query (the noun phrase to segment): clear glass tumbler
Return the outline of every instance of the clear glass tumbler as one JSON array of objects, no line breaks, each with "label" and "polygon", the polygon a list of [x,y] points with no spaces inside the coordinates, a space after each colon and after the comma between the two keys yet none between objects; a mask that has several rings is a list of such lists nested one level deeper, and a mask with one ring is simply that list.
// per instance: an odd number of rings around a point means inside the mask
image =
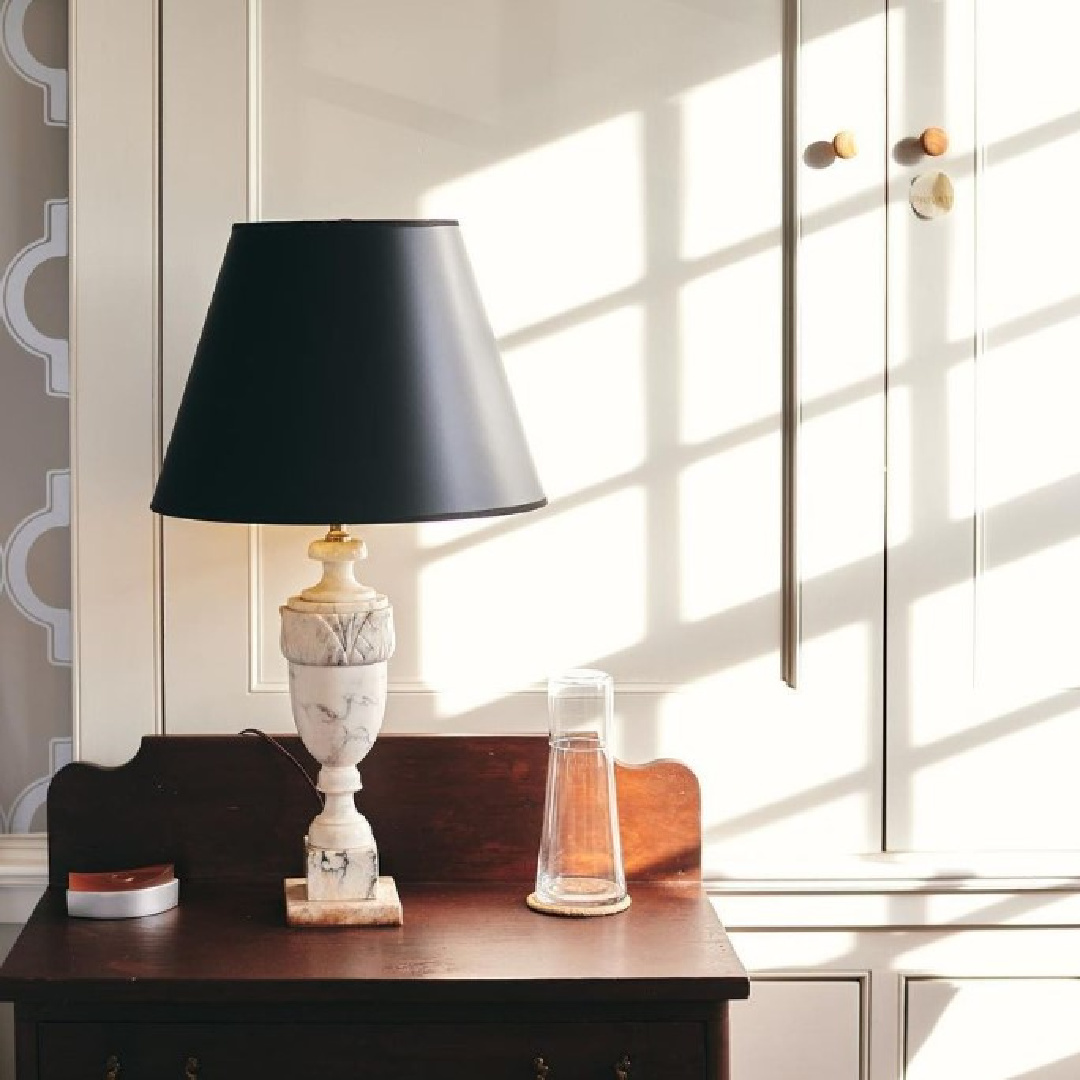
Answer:
[{"label": "clear glass tumbler", "polygon": [[548,904],[589,908],[619,902],[627,893],[622,859],[614,777],[614,761],[608,744],[613,712],[613,679],[602,671],[582,669],[551,677],[548,686],[549,724],[549,758],[543,828],[536,880],[536,898]]}]

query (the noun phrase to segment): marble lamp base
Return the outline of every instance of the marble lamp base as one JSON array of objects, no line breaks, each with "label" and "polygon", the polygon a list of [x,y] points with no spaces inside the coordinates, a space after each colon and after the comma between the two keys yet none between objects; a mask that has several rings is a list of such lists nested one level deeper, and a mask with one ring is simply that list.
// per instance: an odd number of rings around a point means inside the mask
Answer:
[{"label": "marble lamp base", "polygon": [[377,879],[374,898],[367,900],[313,900],[308,898],[308,883],[306,878],[285,878],[284,887],[287,923],[291,926],[315,927],[320,926],[399,926],[403,924],[403,910],[393,878],[382,876]]},{"label": "marble lamp base", "polygon": [[324,799],[323,809],[310,824],[306,841],[306,878],[286,880],[285,893],[289,925],[396,925],[402,922],[401,907],[393,880],[379,876],[378,850],[369,824],[356,807],[355,796],[362,786],[357,766],[369,752],[381,728],[387,694],[387,663],[394,651],[393,611],[386,597],[354,580],[353,563],[364,554],[363,544],[335,525],[324,539],[310,545],[309,554],[323,564],[324,575],[319,584],[293,597],[281,609],[281,647],[288,664],[291,707],[298,731],[312,757],[322,766],[316,784]]},{"label": "marble lamp base", "polygon": [[348,849],[334,849],[312,843],[310,839],[305,837],[307,898],[314,901],[331,901],[348,900],[365,901],[374,899],[379,879],[377,850],[373,838],[370,845]]}]

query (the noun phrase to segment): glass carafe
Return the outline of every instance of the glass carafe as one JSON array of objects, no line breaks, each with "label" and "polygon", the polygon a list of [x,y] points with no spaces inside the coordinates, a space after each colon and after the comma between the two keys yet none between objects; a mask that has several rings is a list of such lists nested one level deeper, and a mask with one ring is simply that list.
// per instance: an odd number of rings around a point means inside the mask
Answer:
[{"label": "glass carafe", "polygon": [[603,906],[621,902],[627,893],[622,860],[614,776],[614,762],[608,741],[613,712],[613,682],[610,674],[582,668],[550,678],[548,686],[549,726],[549,757],[543,830],[536,877],[536,897],[544,904],[583,908]]}]

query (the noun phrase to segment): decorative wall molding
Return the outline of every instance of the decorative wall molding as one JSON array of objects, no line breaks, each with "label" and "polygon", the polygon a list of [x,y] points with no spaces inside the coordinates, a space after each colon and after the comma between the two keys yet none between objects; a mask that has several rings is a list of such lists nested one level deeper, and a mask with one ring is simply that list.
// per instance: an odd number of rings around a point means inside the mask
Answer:
[{"label": "decorative wall molding", "polygon": [[11,67],[27,82],[41,87],[44,92],[44,122],[50,126],[66,126],[68,121],[68,79],[66,69],[46,66],[31,53],[25,39],[24,30],[25,19],[32,0],[5,0],[0,20],[0,44]]},{"label": "decorative wall molding", "polygon": [[72,664],[72,627],[70,610],[51,606],[37,596],[29,579],[28,568],[29,554],[35,543],[50,529],[69,527],[71,522],[70,470],[50,470],[46,477],[47,494],[45,507],[25,517],[13,530],[4,557],[8,593],[17,609],[29,620],[46,628],[48,635],[48,655],[50,664],[66,666]]},{"label": "decorative wall molding", "polygon": [[998,928],[1042,928],[1080,925],[1080,888],[1009,890],[954,890],[944,888],[921,892],[864,892],[823,891],[758,894],[726,893],[707,884],[710,899],[728,930],[755,933],[766,931],[786,932],[923,930],[937,933]]},{"label": "decorative wall molding", "polygon": [[48,259],[67,257],[69,249],[68,238],[68,200],[48,200],[45,204],[44,236],[23,248],[9,264],[0,283],[0,313],[11,335],[28,352],[46,361],[46,392],[51,396],[68,397],[70,393],[69,347],[65,339],[52,337],[39,330],[32,320],[26,309],[26,291],[33,273]]},{"label": "decorative wall molding", "polygon": [[47,841],[44,834],[0,836],[0,923],[12,924],[25,922],[48,882]]},{"label": "decorative wall molding", "polygon": [[1080,851],[929,852],[913,853],[880,853],[800,859],[796,857],[753,860],[737,858],[725,861],[722,873],[709,876],[709,886],[719,892],[730,894],[811,894],[836,892],[878,894],[942,892],[1017,892],[1080,888]]}]

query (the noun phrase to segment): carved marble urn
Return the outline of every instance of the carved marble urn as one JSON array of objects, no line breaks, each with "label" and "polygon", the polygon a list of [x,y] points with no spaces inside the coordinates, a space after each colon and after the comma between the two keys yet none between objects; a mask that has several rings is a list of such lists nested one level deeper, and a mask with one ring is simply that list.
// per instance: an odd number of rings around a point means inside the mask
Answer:
[{"label": "carved marble urn", "polygon": [[357,767],[368,753],[381,729],[387,696],[387,663],[395,648],[392,608],[385,596],[355,580],[354,562],[367,556],[364,544],[335,525],[325,538],[309,545],[309,556],[323,564],[323,580],[289,600],[281,609],[281,648],[288,663],[291,706],[297,729],[307,749],[322,766],[316,784],[325,797],[324,807],[310,825],[306,839],[307,865],[307,899],[311,901],[374,900],[379,876],[377,847],[369,824],[356,807],[355,794],[363,787]]}]

